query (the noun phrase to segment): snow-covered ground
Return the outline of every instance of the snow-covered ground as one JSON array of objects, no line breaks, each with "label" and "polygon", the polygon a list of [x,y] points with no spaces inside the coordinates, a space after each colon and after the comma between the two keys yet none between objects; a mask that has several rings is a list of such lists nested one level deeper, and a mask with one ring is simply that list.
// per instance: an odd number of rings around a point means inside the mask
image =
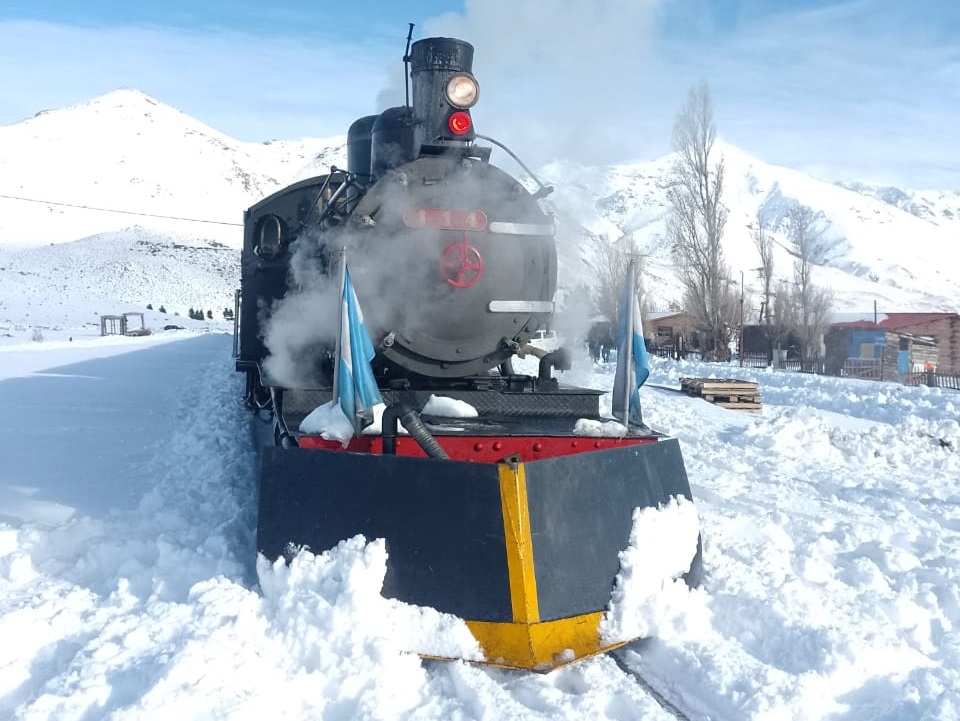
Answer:
[{"label": "snow-covered ground", "polygon": [[[376,539],[347,539],[340,547],[317,555],[303,554],[288,568],[254,560],[256,466],[250,427],[227,333],[172,331],[143,338],[81,338],[12,343],[0,349],[0,719],[325,719],[444,719],[671,719],[670,715],[607,655],[543,675],[476,667],[462,662],[424,662],[404,650],[419,634],[437,630],[431,614],[380,597],[386,552]],[[655,635],[627,654],[626,660],[693,720],[957,720],[960,709],[960,394],[951,391],[653,359],[652,375],[641,393],[647,422],[680,438],[703,532],[705,576],[702,588],[669,596],[652,625]],[[720,408],[670,390],[685,376],[758,380],[764,401],[760,416]],[[614,369],[581,358],[563,381],[609,389]]]}]

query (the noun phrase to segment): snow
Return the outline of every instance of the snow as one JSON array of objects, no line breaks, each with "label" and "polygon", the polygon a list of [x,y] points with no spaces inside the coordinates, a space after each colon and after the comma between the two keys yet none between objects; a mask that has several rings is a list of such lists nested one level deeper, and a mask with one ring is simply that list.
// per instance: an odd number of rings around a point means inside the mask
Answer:
[{"label": "snow", "polygon": [[[10,344],[0,354],[4,410],[0,443],[0,683],[0,717],[16,719],[581,719],[672,718],[606,655],[543,675],[475,667],[463,662],[427,662],[405,651],[415,645],[441,656],[478,653],[460,619],[383,598],[379,593],[387,557],[379,539],[347,538],[336,548],[301,553],[289,567],[254,558],[256,464],[229,334],[179,331],[174,336]],[[960,715],[960,396],[950,391],[654,358],[651,378],[641,392],[647,423],[680,439],[695,500],[637,512],[633,535],[664,549],[653,559],[628,548],[604,630],[614,636],[642,632],[651,637],[625,654],[660,694],[695,719],[959,719]],[[732,377],[760,383],[763,414],[743,414],[674,392],[682,376]],[[614,368],[579,357],[562,380],[609,391]],[[698,524],[704,538],[704,586],[691,591],[672,578],[692,551]]]},{"label": "snow", "polygon": [[[332,400],[319,406],[309,413],[301,422],[299,428],[300,432],[312,434],[318,433],[326,440],[339,440],[345,449],[354,434],[353,426],[342,410],[338,402]],[[382,415],[382,408],[379,413]]]},{"label": "snow", "polygon": [[[475,659],[479,650],[461,620],[380,596],[387,555],[380,539],[347,538],[334,548],[300,552],[289,566],[255,557],[257,464],[250,427],[259,421],[242,406],[243,378],[233,370],[231,322],[218,320],[233,303],[241,210],[291,179],[324,170],[343,149],[343,140],[241,144],[137,92],[124,91],[3,128],[0,230],[0,553],[0,720],[267,719],[552,720],[674,718],[608,655],[541,675],[420,659],[408,650]],[[639,511],[602,632],[610,639],[649,634],[623,656],[661,696],[695,720],[960,720],[960,394],[954,391],[653,358],[650,378],[641,391],[645,423],[679,439],[694,497]],[[775,201],[797,200],[823,213],[844,255],[821,269],[845,308],[863,311],[879,299],[884,311],[956,309],[957,285],[950,273],[957,194],[895,194],[837,188],[761,163],[725,145],[732,212],[727,234],[734,270],[753,266],[746,223]],[[672,274],[662,257],[662,160],[600,169],[557,166],[544,177],[577,178],[551,196],[562,222],[561,270],[581,282],[582,227],[613,239],[632,232],[651,255],[647,273],[658,288],[670,288]],[[754,416],[677,393],[682,377],[738,378],[759,383],[764,411]],[[561,380],[602,390],[601,411],[609,416],[613,368],[580,355]],[[151,336],[99,336],[99,314],[142,310]],[[693,553],[698,528],[703,540],[704,585],[691,591],[674,579]],[[934,264],[893,252],[901,237],[947,260]],[[582,434],[618,436],[621,424],[582,419]],[[186,319],[187,306],[213,309],[215,320]],[[460,415],[450,398],[435,400],[445,416]],[[539,361],[527,356],[514,366],[534,375]]]},{"label": "snow", "polygon": [[421,412],[428,415],[434,415],[447,418],[473,418],[478,417],[478,412],[473,406],[464,401],[444,396],[440,396],[432,394],[424,405]]},{"label": "snow", "polygon": [[603,422],[591,419],[578,419],[575,424],[573,432],[576,435],[596,437],[624,437],[627,433],[627,428],[621,423],[615,420],[603,421]]},{"label": "snow", "polygon": [[[694,504],[682,497],[675,497],[659,508],[634,508],[633,526],[628,547],[620,553],[621,570],[612,593],[609,609],[601,621],[600,634],[605,641],[614,642],[636,638],[668,638],[670,629],[683,620],[702,615],[703,605],[696,602],[686,585],[680,578],[689,568],[698,548],[699,520]],[[657,553],[650,553],[650,549],[657,549]]]},{"label": "snow", "polygon": [[[301,422],[299,428],[302,433],[319,434],[326,440],[337,440],[345,449],[353,436],[353,427],[336,401],[329,401],[319,406],[309,413]],[[460,400],[443,396],[431,395],[421,409],[417,409],[420,413],[447,418],[468,418],[477,417],[477,410],[469,404]],[[382,431],[382,418],[386,404],[380,403],[373,406],[373,422],[362,430],[364,435],[379,435]],[[407,433],[406,429],[399,422],[398,432]]]}]

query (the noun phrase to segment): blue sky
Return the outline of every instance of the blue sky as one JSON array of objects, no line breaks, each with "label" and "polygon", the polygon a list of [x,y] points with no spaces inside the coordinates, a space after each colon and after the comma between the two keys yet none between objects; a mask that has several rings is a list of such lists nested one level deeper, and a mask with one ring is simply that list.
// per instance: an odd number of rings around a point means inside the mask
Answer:
[{"label": "blue sky", "polygon": [[158,4],[97,0],[5,0],[0,11],[0,124],[15,122],[42,110],[79,102],[119,87],[137,88],[240,140],[261,140],[341,134],[353,119],[402,100],[402,55],[408,22],[416,22],[415,38],[441,34],[461,37],[476,45],[475,71],[483,88],[475,116],[480,131],[498,138],[533,163],[564,156],[595,163],[654,158],[669,151],[672,123],[691,85],[705,79],[711,87],[720,136],[767,161],[798,168],[826,179],[857,179],[915,187],[960,187],[960,3],[944,0],[555,0],[360,0],[350,3],[328,1],[170,0]]}]

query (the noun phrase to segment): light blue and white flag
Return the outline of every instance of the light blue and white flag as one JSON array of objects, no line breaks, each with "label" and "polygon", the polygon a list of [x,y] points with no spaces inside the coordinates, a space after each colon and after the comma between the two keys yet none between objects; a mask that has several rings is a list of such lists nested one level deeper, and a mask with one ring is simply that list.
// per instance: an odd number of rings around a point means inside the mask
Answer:
[{"label": "light blue and white flag", "polygon": [[383,403],[370,363],[376,354],[364,321],[357,297],[348,271],[345,267],[341,295],[337,380],[334,396],[347,419],[351,422],[356,435],[373,421],[373,406]]},{"label": "light blue and white flag", "polygon": [[649,364],[643,332],[639,301],[636,289],[636,263],[631,261],[629,267],[621,301],[618,334],[618,349],[617,364],[612,395],[612,407],[614,416],[625,425],[643,425],[639,394],[639,389],[649,376]]}]

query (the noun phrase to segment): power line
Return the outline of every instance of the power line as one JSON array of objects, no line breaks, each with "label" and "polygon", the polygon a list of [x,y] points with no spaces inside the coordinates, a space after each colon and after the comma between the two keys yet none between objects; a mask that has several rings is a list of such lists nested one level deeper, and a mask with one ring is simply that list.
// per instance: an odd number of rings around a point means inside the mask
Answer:
[{"label": "power line", "polygon": [[138,216],[191,222],[223,225],[241,227],[242,223],[210,220],[168,215],[156,214],[97,207],[29,198],[4,194],[0,194],[0,198],[31,202],[64,207]]}]

